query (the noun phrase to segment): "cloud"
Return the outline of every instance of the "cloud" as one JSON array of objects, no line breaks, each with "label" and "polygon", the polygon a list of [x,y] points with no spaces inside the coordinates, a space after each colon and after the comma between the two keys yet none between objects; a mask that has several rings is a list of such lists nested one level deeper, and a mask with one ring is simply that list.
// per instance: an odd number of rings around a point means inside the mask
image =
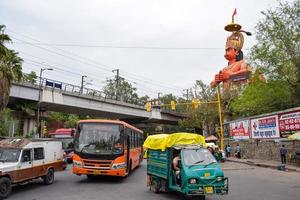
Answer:
[{"label": "cloud", "polygon": [[[46,43],[120,46],[143,47],[177,47],[204,48],[202,49],[177,50],[171,49],[146,49],[134,48],[130,49],[73,47],[56,47],[66,51],[78,54],[73,60],[66,56],[75,56],[49,46],[44,46],[65,56],[58,55],[29,45],[25,45],[18,41],[13,46],[25,59],[24,69],[39,70],[39,66],[35,66],[27,59],[51,64],[63,69],[75,72],[79,75],[63,73],[62,71],[56,70],[47,74],[50,78],[59,79],[76,84],[80,84],[80,75],[88,75],[93,79],[94,87],[101,87],[105,78],[113,76],[112,69],[119,68],[122,76],[136,82],[136,86],[141,94],[148,94],[153,97],[159,92],[181,95],[183,89],[192,87],[196,80],[202,79],[207,85],[219,70],[227,65],[223,56],[225,40],[228,34],[223,29],[226,24],[230,22],[233,10],[237,7],[238,15],[238,22],[249,31],[254,32],[254,26],[261,15],[260,11],[265,10],[277,4],[275,0],[258,1],[220,0],[203,1],[195,0],[184,1],[180,0],[114,0],[90,1],[70,0],[64,1],[54,0],[50,1],[30,0],[11,1],[5,0],[0,3],[2,10],[0,14],[1,23],[6,25],[9,34],[24,41],[37,42],[18,34],[22,34]],[[251,47],[255,42],[255,38],[246,37],[245,48]],[[84,64],[76,59],[82,60],[91,64]],[[39,57],[34,58],[27,54]]]}]

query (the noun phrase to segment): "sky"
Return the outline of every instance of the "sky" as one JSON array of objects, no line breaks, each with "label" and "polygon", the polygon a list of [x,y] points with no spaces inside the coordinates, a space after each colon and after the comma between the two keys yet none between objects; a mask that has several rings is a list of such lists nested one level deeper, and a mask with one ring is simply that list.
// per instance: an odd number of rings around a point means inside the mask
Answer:
[{"label": "sky", "polygon": [[226,39],[231,33],[224,31],[224,26],[231,22],[231,16],[235,8],[237,9],[237,23],[241,24],[244,30],[252,32],[253,36],[249,37],[245,36],[245,41],[243,49],[246,61],[250,49],[255,43],[255,25],[263,18],[261,11],[277,8],[278,0],[212,0],[208,1],[200,0],[53,0],[0,0],[0,23],[6,26],[6,32],[11,38],[13,43],[7,46],[19,52],[20,57],[24,60],[23,71],[27,73],[34,70],[38,75],[41,68],[49,67],[55,69],[51,71],[43,71],[43,77],[76,85],[80,85],[82,76],[86,75],[85,82],[87,87],[101,90],[105,84],[106,80],[115,76],[112,70],[119,69],[119,74],[137,88],[140,96],[146,95],[154,97],[171,93],[177,96],[182,96],[183,90],[193,87],[197,79],[209,84],[217,72],[227,65],[224,55],[224,48]]}]

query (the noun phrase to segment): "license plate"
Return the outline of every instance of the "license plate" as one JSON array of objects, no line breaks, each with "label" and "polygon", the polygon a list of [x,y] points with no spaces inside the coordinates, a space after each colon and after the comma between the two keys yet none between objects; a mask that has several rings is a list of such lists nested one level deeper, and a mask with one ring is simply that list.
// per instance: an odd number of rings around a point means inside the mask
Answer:
[{"label": "license plate", "polygon": [[208,173],[206,173],[205,172],[204,177],[209,177],[210,175],[209,171]]},{"label": "license plate", "polygon": [[100,170],[96,170],[95,172],[94,170],[94,175],[98,175],[102,173],[101,172]]},{"label": "license plate", "polygon": [[211,194],[212,192],[213,194],[213,187],[205,187],[205,193]]}]

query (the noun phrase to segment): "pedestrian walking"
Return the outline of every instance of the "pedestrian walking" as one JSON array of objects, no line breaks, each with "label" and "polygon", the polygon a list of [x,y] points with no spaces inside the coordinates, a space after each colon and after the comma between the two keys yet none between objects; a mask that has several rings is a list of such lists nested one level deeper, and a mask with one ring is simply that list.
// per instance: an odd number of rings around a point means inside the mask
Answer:
[{"label": "pedestrian walking", "polygon": [[231,148],[229,144],[226,146],[226,157],[230,157],[231,155]]},{"label": "pedestrian walking", "polygon": [[286,151],[285,145],[282,145],[280,148],[280,155],[282,164],[286,164],[286,159],[287,149]]},{"label": "pedestrian walking", "polygon": [[241,157],[241,149],[239,145],[240,144],[237,144],[236,151],[236,157],[240,159]]}]

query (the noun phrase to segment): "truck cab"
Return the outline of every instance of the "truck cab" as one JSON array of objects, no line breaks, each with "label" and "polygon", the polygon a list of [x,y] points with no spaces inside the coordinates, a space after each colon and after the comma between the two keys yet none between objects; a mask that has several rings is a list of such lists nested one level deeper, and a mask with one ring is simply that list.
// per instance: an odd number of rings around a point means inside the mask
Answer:
[{"label": "truck cab", "polygon": [[25,183],[37,178],[42,178],[45,184],[52,184],[54,180],[54,171],[61,171],[63,167],[63,152],[62,145],[61,141],[58,141],[50,139],[5,139],[0,141],[0,199],[6,198],[11,192],[13,186],[18,184]]}]

